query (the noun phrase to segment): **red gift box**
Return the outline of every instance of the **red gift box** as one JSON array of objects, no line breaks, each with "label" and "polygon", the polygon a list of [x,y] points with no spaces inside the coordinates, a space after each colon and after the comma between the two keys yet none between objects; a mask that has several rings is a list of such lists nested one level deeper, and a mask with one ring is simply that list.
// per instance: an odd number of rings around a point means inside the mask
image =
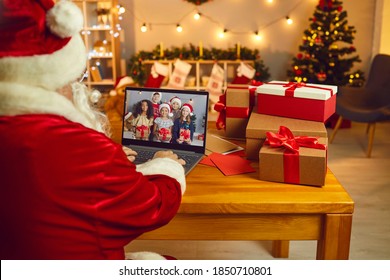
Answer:
[{"label": "red gift box", "polygon": [[278,81],[273,81],[260,86],[256,88],[257,95],[257,101],[258,113],[313,121],[324,122],[332,115],[335,113],[337,86],[328,85],[312,84],[298,83]]},{"label": "red gift box", "polygon": [[281,126],[277,133],[271,132],[267,132],[267,138],[259,153],[259,179],[262,180],[306,185],[321,186],[325,185],[325,180],[327,165],[327,138],[322,138],[303,136],[294,136],[290,130],[286,127]]}]

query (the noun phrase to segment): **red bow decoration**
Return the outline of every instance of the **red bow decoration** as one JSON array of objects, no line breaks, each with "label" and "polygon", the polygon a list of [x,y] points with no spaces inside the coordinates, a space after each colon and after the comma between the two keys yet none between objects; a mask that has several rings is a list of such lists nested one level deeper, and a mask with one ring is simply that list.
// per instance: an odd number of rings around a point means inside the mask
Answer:
[{"label": "red bow decoration", "polygon": [[284,147],[285,151],[283,155],[284,159],[284,178],[285,182],[299,184],[299,148],[304,147],[325,150],[328,148],[325,144],[320,144],[317,137],[301,136],[294,136],[290,129],[284,126],[280,126],[278,133],[266,132],[266,139],[264,143],[265,144],[275,148]]},{"label": "red bow decoration", "polygon": [[273,147],[285,147],[289,152],[294,153],[299,153],[299,147],[306,147],[310,148],[326,150],[326,144],[320,144],[317,137],[301,136],[294,136],[290,129],[284,126],[280,126],[278,133],[266,132],[266,139],[265,143]]},{"label": "red bow decoration", "polygon": [[219,100],[214,106],[214,110],[215,110],[220,113],[219,114],[218,117],[216,121],[216,125],[217,129],[225,129],[226,125],[226,96],[227,95],[223,94],[219,96]]},{"label": "red bow decoration", "polygon": [[291,82],[286,83],[288,84],[283,85],[283,87],[287,87],[287,89],[285,91],[286,96],[292,97],[294,96],[294,92],[296,88],[304,87],[307,85],[304,83],[299,83]]},{"label": "red bow decoration", "polygon": [[190,131],[189,129],[185,130],[184,129],[180,129],[180,138],[184,138],[184,140],[189,139],[190,139]]},{"label": "red bow decoration", "polygon": [[163,141],[165,141],[170,134],[170,130],[166,128],[162,128],[160,129],[159,130],[159,135],[161,136]]},{"label": "red bow decoration", "polygon": [[141,135],[141,138],[144,138],[145,130],[148,130],[148,126],[144,125],[140,125],[142,126],[138,126],[137,125],[136,130],[140,131]]},{"label": "red bow decoration", "polygon": [[285,91],[285,96],[292,97],[294,97],[294,93],[295,89],[303,87],[311,88],[316,89],[326,90],[330,92],[330,96],[334,95],[333,94],[333,90],[330,88],[321,87],[317,86],[308,85],[305,83],[300,82],[298,83],[294,82],[282,83],[273,83],[271,82],[267,84],[274,85],[282,85],[283,87],[287,87],[287,89]]}]

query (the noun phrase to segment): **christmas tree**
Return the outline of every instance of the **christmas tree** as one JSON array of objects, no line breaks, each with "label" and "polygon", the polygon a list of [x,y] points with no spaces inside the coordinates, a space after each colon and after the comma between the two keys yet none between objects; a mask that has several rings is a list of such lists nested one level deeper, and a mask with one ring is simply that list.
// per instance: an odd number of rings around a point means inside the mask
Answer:
[{"label": "christmas tree", "polygon": [[320,0],[315,10],[312,18],[310,18],[310,27],[304,31],[303,39],[303,43],[299,48],[300,52],[293,58],[292,69],[286,73],[291,81],[309,83],[330,84],[340,86],[348,85],[353,86],[362,86],[364,82],[364,74],[360,70],[352,72],[353,64],[361,61],[358,55],[354,54],[357,49],[353,46],[353,42],[356,31],[354,27],[348,25],[347,16],[347,11],[343,10],[342,1],[334,0]]}]

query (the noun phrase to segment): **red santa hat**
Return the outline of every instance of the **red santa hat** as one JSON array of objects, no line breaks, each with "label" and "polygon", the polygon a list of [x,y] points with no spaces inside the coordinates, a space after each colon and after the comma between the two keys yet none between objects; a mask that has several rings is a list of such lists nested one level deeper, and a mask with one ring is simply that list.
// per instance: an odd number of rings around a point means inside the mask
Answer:
[{"label": "red santa hat", "polygon": [[181,109],[187,108],[190,112],[190,116],[194,115],[193,114],[193,108],[191,104],[187,103],[186,103],[182,105]]},{"label": "red santa hat", "polygon": [[79,33],[83,26],[83,17],[80,9],[73,2],[62,0],[56,4],[51,0],[14,0],[10,1],[0,1],[0,80],[42,87],[49,89],[58,89],[81,76],[86,66],[86,52],[84,44]]},{"label": "red santa hat", "polygon": [[181,101],[179,97],[175,96],[171,98],[170,101],[171,107],[173,103],[176,102],[180,105],[178,106],[181,107],[182,103],[181,105]]},{"label": "red santa hat", "polygon": [[171,112],[171,108],[170,104],[169,104],[165,102],[159,105],[159,110],[160,112],[162,108],[167,108],[168,110],[168,114],[171,118],[173,115]]}]

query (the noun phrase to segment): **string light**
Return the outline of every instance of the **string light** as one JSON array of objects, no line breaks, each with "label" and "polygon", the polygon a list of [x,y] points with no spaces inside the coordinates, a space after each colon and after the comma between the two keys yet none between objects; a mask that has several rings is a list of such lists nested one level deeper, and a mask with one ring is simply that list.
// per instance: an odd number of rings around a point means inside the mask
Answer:
[{"label": "string light", "polygon": [[[194,19],[199,21],[200,17],[205,18],[216,25],[223,26],[223,24],[209,16],[203,14],[199,12],[198,7],[181,16],[180,20],[179,18],[179,22],[185,19],[188,15],[192,14]],[[182,32],[182,27],[180,24],[165,22],[144,22],[141,28],[141,32],[146,33],[149,29],[151,30],[152,25],[156,25],[160,26],[167,25],[172,25],[176,27],[177,32]],[[259,27],[262,31],[263,30],[272,25],[284,19],[289,25],[293,24],[293,20],[288,16],[285,16],[277,18]],[[287,13],[290,14],[295,10],[302,4],[306,1],[305,0],[301,0],[295,4]],[[253,34],[253,31],[248,31],[248,32],[229,30],[229,33],[238,35],[247,34]],[[224,38],[227,31],[226,29],[222,32],[218,33],[218,37]],[[261,37],[256,30],[255,35],[255,40],[262,40],[262,35]],[[142,22],[142,20],[136,17],[133,10],[132,14],[138,22]],[[272,0],[266,0],[266,2],[270,4],[275,2]]]},{"label": "string light", "polygon": [[195,20],[199,20],[201,16],[201,12],[200,14],[198,11],[196,11],[193,17],[194,17]]},{"label": "string light", "polygon": [[146,23],[144,23],[141,28],[141,32],[144,32],[142,33],[147,32],[148,28],[147,29]]},{"label": "string light", "polygon": [[255,31],[255,39],[259,41],[262,39],[262,36],[258,34],[260,33],[257,31]]},{"label": "string light", "polygon": [[223,31],[219,33],[219,37],[222,38],[224,38],[226,33],[226,32],[229,30],[225,29]]}]

